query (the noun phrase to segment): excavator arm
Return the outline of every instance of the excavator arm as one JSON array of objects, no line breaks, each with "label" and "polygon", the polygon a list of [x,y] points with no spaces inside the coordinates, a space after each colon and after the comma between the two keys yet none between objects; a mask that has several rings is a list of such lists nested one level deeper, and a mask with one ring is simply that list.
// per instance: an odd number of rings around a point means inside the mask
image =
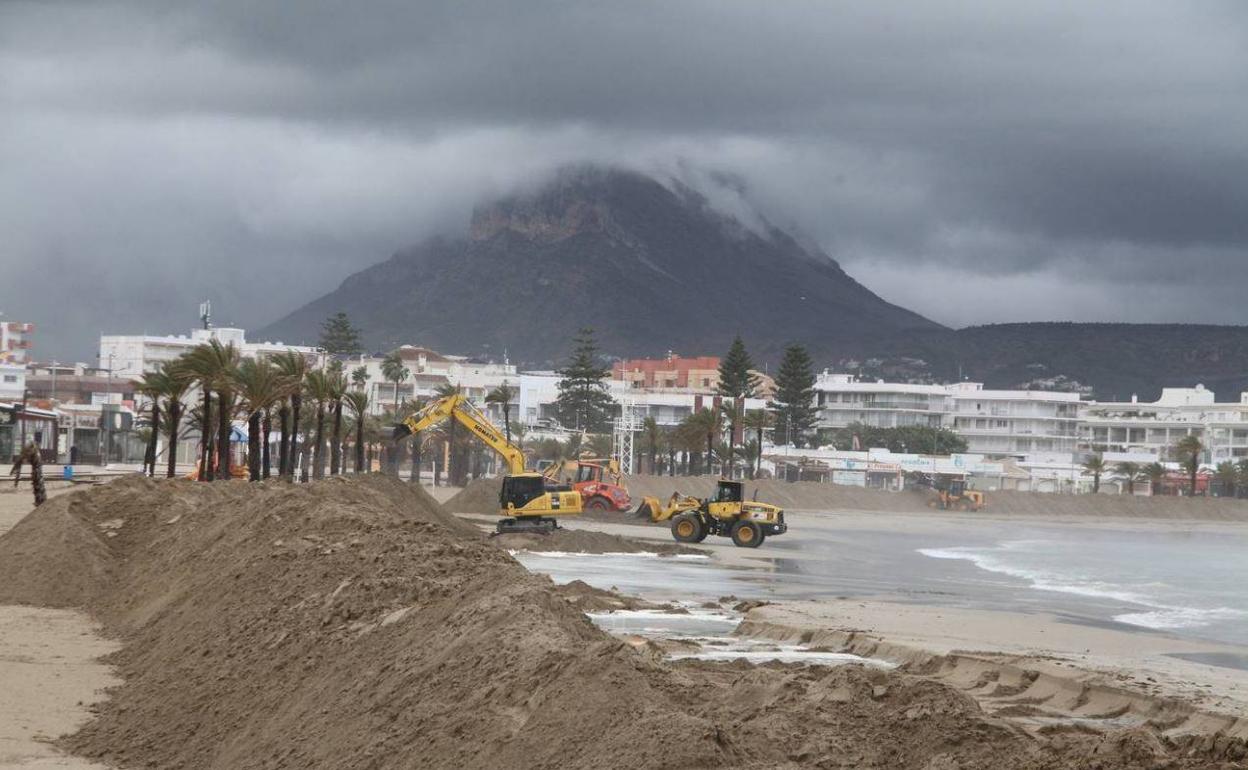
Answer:
[{"label": "excavator arm", "polygon": [[505,436],[462,394],[453,394],[434,401],[395,426],[393,438],[397,441],[452,418],[457,420],[504,459],[511,475],[525,473],[525,459],[522,450],[507,441]]}]

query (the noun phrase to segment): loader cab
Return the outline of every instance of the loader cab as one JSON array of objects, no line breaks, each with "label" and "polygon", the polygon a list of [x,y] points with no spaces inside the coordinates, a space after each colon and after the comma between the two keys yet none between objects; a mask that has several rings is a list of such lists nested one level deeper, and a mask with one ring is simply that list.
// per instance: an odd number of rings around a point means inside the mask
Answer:
[{"label": "loader cab", "polygon": [[591,464],[581,463],[577,468],[575,478],[575,483],[601,481],[602,471],[601,466]]},{"label": "loader cab", "polygon": [[743,483],[729,480],[719,480],[717,488],[715,502],[726,503],[739,503],[744,502]]},{"label": "loader cab", "polygon": [[499,497],[500,509],[507,510],[509,505],[517,509],[521,509],[534,500],[542,497],[548,492],[545,478],[539,474],[510,475],[504,477]]}]

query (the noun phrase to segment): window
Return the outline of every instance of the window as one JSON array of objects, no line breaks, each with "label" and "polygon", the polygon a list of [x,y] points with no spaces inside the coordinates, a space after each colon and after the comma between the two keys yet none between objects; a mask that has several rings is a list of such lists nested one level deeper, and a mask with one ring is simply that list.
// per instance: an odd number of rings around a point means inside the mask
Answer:
[{"label": "window", "polygon": [[17,383],[17,375],[4,375],[4,382],[9,383]]}]

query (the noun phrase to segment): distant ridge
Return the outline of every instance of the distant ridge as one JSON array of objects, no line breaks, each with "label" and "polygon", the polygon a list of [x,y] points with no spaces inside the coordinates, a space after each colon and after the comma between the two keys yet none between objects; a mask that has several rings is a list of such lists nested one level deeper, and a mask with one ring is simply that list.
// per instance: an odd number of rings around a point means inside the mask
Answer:
[{"label": "distant ridge", "polygon": [[[379,351],[412,342],[451,352],[501,359],[505,351],[514,363],[548,368],[564,359],[572,331],[586,325],[597,328],[604,353],[616,356],[661,356],[669,350],[687,354],[721,354],[739,332],[759,363],[776,363],[785,343],[806,343],[820,368],[856,362],[863,373],[902,379],[955,381],[960,377],[995,387],[1084,387],[1100,399],[1156,398],[1162,387],[1204,384],[1227,401],[1248,389],[1248,327],[1171,324],[1071,323],[1006,323],[952,330],[882,299],[845,273],[834,259],[760,218],[751,226],[716,210],[696,191],[620,169],[580,166],[566,169],[535,191],[490,202],[478,208],[467,231],[458,237],[430,239],[350,276],[336,289],[257,332],[261,337],[313,343],[324,318],[341,309],[363,330],[367,347]],[[975,287],[932,287],[955,302],[972,301]]]}]

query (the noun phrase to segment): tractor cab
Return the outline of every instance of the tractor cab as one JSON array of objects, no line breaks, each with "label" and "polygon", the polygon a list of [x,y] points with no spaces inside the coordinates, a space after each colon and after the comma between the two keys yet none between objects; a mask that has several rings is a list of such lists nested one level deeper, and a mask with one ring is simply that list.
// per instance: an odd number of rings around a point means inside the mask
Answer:
[{"label": "tractor cab", "polygon": [[513,475],[504,477],[499,499],[500,507],[504,511],[511,507],[515,509],[522,509],[534,500],[543,497],[548,491],[546,479],[539,474],[534,474]]},{"label": "tractor cab", "polygon": [[721,479],[718,483],[714,502],[727,503],[740,503],[744,501],[744,486],[742,482],[731,480]]}]

